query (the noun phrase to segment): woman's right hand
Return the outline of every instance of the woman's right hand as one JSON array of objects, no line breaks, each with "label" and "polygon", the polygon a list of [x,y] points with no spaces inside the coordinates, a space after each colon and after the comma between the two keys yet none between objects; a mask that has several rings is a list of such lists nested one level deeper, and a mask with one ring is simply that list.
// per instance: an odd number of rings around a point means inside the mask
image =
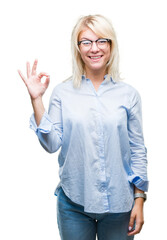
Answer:
[{"label": "woman's right hand", "polygon": [[[42,72],[37,75],[36,70],[38,61],[37,58],[34,62],[32,69],[32,72],[30,69],[30,64],[31,63],[27,62],[27,78],[24,76],[20,70],[18,70],[18,72],[20,76],[24,82],[27,88],[29,93],[32,100],[34,100],[42,96],[45,92],[49,84],[50,78],[51,77],[47,74],[43,72]],[[42,77],[46,77],[46,79],[44,83],[41,82]]]}]

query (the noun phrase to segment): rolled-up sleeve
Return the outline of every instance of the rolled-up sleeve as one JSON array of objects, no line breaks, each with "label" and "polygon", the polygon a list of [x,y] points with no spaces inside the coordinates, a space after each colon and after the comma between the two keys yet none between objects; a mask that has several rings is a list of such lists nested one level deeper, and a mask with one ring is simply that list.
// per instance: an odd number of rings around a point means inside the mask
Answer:
[{"label": "rolled-up sleeve", "polygon": [[35,131],[36,135],[37,135],[40,142],[43,147],[47,152],[52,153],[56,152],[60,147],[62,145],[63,131],[62,117],[61,102],[60,98],[58,97],[57,88],[55,88],[51,96],[50,100],[48,113],[45,111],[40,122],[39,126],[36,125],[34,114],[33,113],[30,119],[30,128]]},{"label": "rolled-up sleeve", "polygon": [[128,176],[128,178],[129,182],[134,184],[139,189],[144,191],[148,191],[148,187],[147,168],[147,148],[145,147],[143,134],[142,119],[142,113],[141,98],[138,92],[136,91],[131,100],[131,106],[129,110],[128,119],[128,132],[129,140],[131,155],[131,171]]}]

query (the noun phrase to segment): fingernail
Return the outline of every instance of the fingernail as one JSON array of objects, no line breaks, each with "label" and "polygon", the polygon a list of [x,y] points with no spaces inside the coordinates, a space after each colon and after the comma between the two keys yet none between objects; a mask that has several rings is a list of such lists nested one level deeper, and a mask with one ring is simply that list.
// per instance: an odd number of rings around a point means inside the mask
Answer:
[{"label": "fingernail", "polygon": [[129,231],[133,230],[132,229],[131,225],[130,227],[129,225]]}]

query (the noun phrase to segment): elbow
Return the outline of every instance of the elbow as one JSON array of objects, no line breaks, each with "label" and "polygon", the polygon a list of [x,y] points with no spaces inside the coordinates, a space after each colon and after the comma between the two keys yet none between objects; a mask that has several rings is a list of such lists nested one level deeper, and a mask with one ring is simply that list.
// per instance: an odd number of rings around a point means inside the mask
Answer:
[{"label": "elbow", "polygon": [[46,144],[46,145],[42,142],[40,140],[40,143],[45,150],[49,153],[51,154],[54,153],[60,148],[61,144],[59,143],[60,144],[55,144],[54,147],[52,143],[52,145],[50,144]]},{"label": "elbow", "polygon": [[52,149],[50,148],[45,148],[46,151],[50,154],[57,152]]},{"label": "elbow", "polygon": [[39,139],[40,143],[45,150],[49,153],[52,154],[50,153],[55,153],[60,147],[62,144],[62,139],[61,137],[57,135],[47,134],[40,134]]},{"label": "elbow", "polygon": [[60,147],[56,148],[52,148],[44,146],[43,147],[46,151],[47,152],[50,154],[52,154],[56,152],[59,148]]}]

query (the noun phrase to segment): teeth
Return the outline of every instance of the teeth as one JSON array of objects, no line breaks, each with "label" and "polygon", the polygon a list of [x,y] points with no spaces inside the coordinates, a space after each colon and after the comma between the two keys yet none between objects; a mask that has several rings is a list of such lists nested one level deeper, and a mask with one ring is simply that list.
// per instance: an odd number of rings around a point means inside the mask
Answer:
[{"label": "teeth", "polygon": [[101,57],[102,56],[99,56],[95,57],[89,57],[92,59],[97,59]]}]

